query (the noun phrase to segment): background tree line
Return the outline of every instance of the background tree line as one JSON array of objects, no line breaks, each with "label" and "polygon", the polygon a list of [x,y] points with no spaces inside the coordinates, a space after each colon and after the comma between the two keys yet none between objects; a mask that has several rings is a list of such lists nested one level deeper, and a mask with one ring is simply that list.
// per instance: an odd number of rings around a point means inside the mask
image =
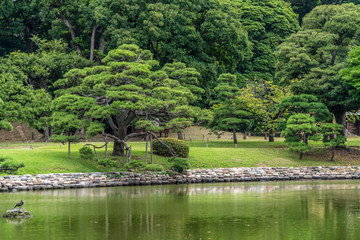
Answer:
[{"label": "background tree line", "polygon": [[[195,122],[209,122],[209,126],[216,131],[227,130],[268,132],[272,141],[274,132],[285,129],[287,109],[279,107],[288,96],[305,94],[312,95],[332,113],[337,123],[345,126],[346,112],[359,110],[357,62],[358,51],[354,51],[360,44],[360,8],[357,1],[332,1],[234,0],[203,0],[121,1],[78,0],[74,1],[40,0],[3,0],[0,6],[0,50],[1,58],[0,123],[2,128],[11,129],[7,122],[15,120],[24,121],[43,132],[47,138],[51,133],[51,126],[55,127],[59,133],[71,135],[76,128],[88,128],[89,133],[108,132],[118,144],[115,153],[122,154],[127,134],[125,127],[138,125],[147,132],[161,125],[173,128],[179,131]],[[22,112],[12,110],[11,104],[18,104]],[[154,123],[160,119],[163,123],[158,126]],[[207,109],[211,109],[214,119]]]}]

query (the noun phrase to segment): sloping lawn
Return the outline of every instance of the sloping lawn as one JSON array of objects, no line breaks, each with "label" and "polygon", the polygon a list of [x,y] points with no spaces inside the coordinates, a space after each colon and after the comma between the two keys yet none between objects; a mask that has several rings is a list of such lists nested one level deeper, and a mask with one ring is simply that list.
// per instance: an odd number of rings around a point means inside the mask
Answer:
[{"label": "sloping lawn", "polygon": [[[288,150],[287,146],[282,139],[276,139],[276,142],[270,143],[259,137],[252,137],[247,140],[240,140],[236,146],[230,141],[212,141],[208,143],[204,141],[189,142],[190,148],[189,160],[192,168],[249,167],[258,167],[262,166],[277,167],[285,167],[339,165],[360,165],[360,155],[349,153],[346,155],[355,155],[349,160],[344,158],[342,152],[337,152],[335,158],[335,162],[330,162],[328,156],[324,150],[321,142],[311,143],[315,149],[310,153],[305,155],[304,160],[299,160],[299,155]],[[18,174],[54,173],[73,172],[91,172],[112,170],[98,165],[96,160],[87,160],[81,159],[78,150],[82,147],[84,143],[74,144],[71,147],[71,159],[67,159],[67,146],[63,145],[60,150],[60,144],[50,143],[32,143],[33,150],[25,143],[10,144],[7,146],[2,142],[0,152],[0,157],[10,157],[14,162],[18,163],[23,162],[26,167],[19,169]],[[145,142],[131,142],[132,150],[132,159],[139,159],[144,160],[145,156]],[[167,157],[163,157],[154,155],[154,163],[158,163],[167,166]],[[360,146],[360,137],[355,137],[348,140],[348,146]],[[124,158],[112,157],[110,155],[113,145],[109,145],[109,157],[124,164]],[[100,158],[104,158],[104,148],[98,151]],[[122,168],[113,170],[123,171],[126,169]],[[102,145],[102,143],[93,143],[95,144]],[[150,155],[147,160],[150,161]]]}]

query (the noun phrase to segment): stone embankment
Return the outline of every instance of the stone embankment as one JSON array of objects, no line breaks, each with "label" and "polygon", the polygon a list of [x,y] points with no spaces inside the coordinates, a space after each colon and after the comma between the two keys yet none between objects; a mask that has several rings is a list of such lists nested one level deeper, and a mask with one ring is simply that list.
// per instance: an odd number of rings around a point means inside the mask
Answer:
[{"label": "stone embankment", "polygon": [[190,170],[183,174],[178,174],[171,176],[167,174],[155,173],[107,172],[109,173],[62,173],[48,174],[26,175],[20,175],[0,176],[0,191],[5,192],[13,191],[40,190],[74,188],[106,187],[119,186],[148,185],[171,184],[198,183],[229,182],[264,181],[304,180],[322,180],[345,179],[360,179],[360,166],[336,166],[332,167],[327,167],[275,168],[268,167],[250,168],[229,168],[207,169],[200,169]]}]

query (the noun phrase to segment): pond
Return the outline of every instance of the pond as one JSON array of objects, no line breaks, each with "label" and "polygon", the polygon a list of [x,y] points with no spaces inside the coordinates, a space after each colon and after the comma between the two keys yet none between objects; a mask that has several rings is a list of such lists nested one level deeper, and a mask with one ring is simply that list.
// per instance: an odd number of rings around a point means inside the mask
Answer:
[{"label": "pond", "polygon": [[0,219],[0,239],[26,239],[31,240],[54,239],[154,239],[158,240],[197,239],[229,240],[234,239],[331,239],[359,239],[358,232],[360,228],[360,181],[347,181],[276,182],[260,183],[203,184],[104,188],[58,190],[9,193],[0,193],[1,214],[15,205],[22,198],[25,202],[23,208],[32,213],[34,217],[23,221]]}]

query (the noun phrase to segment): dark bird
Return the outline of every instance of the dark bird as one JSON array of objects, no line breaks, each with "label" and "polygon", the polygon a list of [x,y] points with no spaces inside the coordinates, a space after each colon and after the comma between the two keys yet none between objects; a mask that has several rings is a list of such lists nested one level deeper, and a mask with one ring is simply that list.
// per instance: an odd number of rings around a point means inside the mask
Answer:
[{"label": "dark bird", "polygon": [[21,207],[24,203],[24,202],[22,199],[20,202],[16,204],[14,208],[18,207],[21,208]]}]

